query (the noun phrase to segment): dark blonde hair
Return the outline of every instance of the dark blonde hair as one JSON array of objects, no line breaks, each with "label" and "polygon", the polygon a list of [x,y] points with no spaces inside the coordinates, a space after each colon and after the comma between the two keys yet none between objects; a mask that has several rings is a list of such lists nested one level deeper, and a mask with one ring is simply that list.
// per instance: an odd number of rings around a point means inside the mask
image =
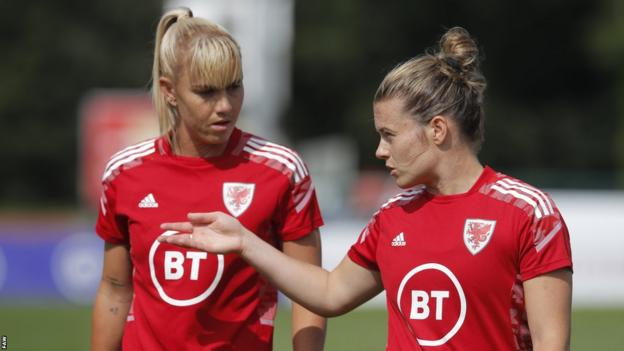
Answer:
[{"label": "dark blonde hair", "polygon": [[176,127],[176,110],[174,106],[170,105],[161,90],[159,82],[161,77],[166,77],[175,82],[181,73],[184,66],[193,86],[199,86],[203,85],[221,89],[225,88],[234,83],[243,80],[241,55],[239,46],[230,34],[220,26],[204,19],[194,17],[190,9],[186,8],[178,8],[167,12],[162,16],[157,27],[152,78],[152,97],[159,119],[160,131],[163,135]]},{"label": "dark blonde hair", "polygon": [[386,75],[377,90],[374,100],[376,102],[389,98],[399,97],[405,101],[405,109],[417,120],[422,123],[428,123],[434,116],[443,115],[455,119],[463,134],[477,151],[483,140],[484,118],[483,105],[486,80],[480,70],[479,50],[475,41],[466,30],[460,27],[455,27],[448,30],[441,38],[437,49],[411,59],[399,65]]}]

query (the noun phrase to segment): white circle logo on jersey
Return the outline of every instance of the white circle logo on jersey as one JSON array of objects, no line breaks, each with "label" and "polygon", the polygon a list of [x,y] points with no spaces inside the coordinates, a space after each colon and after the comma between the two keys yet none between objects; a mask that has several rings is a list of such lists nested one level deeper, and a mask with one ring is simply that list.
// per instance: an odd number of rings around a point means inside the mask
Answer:
[{"label": "white circle logo on jersey", "polygon": [[402,280],[397,293],[397,302],[400,312],[404,317],[410,328],[417,330],[417,340],[421,346],[438,346],[442,345],[452,338],[459,330],[463,324],[466,313],[466,299],[461,284],[454,274],[446,267],[437,263],[428,263],[419,266],[408,272]]},{"label": "white circle logo on jersey", "polygon": [[[188,306],[196,304],[208,298],[216,288],[223,274],[224,266],[224,255],[214,255],[201,251],[193,251],[181,249],[168,244],[161,246],[159,241],[155,240],[151,247],[149,254],[149,263],[151,278],[161,298],[166,302],[175,306]],[[176,234],[176,231],[166,231],[162,235],[167,236]]]}]

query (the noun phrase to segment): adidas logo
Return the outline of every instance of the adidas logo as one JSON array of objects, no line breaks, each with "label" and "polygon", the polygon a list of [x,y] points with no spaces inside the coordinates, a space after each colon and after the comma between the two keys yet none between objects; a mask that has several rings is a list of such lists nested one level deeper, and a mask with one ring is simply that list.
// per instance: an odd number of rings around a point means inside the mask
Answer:
[{"label": "adidas logo", "polygon": [[392,246],[406,246],[406,242],[404,238],[404,233],[402,232],[399,234],[392,240],[391,245]]},{"label": "adidas logo", "polygon": [[139,208],[157,208],[159,205],[156,201],[152,193],[150,193],[142,199],[138,205]]}]

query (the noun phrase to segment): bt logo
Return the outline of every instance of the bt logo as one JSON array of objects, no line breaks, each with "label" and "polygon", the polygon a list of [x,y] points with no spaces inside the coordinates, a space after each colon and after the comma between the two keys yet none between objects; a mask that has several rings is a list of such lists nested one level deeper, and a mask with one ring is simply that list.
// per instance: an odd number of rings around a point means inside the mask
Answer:
[{"label": "bt logo", "polygon": [[[402,280],[397,293],[397,303],[400,312],[408,319],[410,324],[427,323],[437,323],[441,327],[433,330],[446,330],[442,333],[432,331],[430,335],[421,334],[422,339],[418,338],[419,344],[423,346],[438,346],[442,345],[452,338],[459,330],[463,324],[466,314],[466,298],[459,280],[447,267],[437,263],[427,263],[416,267],[407,273]],[[430,285],[432,289],[422,289]]]},{"label": "bt logo", "polygon": [[[149,257],[149,264],[151,279],[161,298],[166,302],[175,306],[188,306],[196,304],[208,298],[217,287],[222,277],[224,268],[224,259],[223,255],[209,255],[205,252],[201,252],[191,251],[183,252],[175,250],[158,250],[161,243],[155,240],[150,248]],[[202,290],[191,298],[185,297],[175,296],[179,291],[172,291],[167,289],[167,282],[184,281],[185,278],[188,283],[194,282],[193,288],[200,286]],[[178,232],[173,231],[166,231],[162,235],[168,236]],[[181,288],[185,292],[192,289]],[[214,270],[214,274],[210,274],[206,275]]]},{"label": "bt logo", "polygon": [[[184,267],[185,256],[180,251],[165,251],[164,262],[164,271],[166,280],[178,280],[182,278],[185,272]],[[186,258],[191,260],[191,265],[190,280],[198,280],[199,270],[199,264],[201,260],[205,260],[207,257],[207,252],[186,252]]]},{"label": "bt logo", "polygon": [[430,295],[435,301],[435,320],[443,320],[443,302],[445,298],[449,298],[449,291],[432,290],[429,295],[428,291],[412,290],[411,295],[412,300],[411,303],[410,319],[422,320],[428,318],[430,314],[430,309],[429,305]]}]

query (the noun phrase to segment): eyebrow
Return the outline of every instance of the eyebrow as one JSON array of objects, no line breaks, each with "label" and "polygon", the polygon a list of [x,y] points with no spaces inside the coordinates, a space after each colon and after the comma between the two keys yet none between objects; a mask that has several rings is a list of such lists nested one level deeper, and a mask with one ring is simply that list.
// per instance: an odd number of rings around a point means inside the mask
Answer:
[{"label": "eyebrow", "polygon": [[218,87],[214,85],[208,84],[198,84],[192,85],[192,89],[195,89],[200,90],[198,89],[207,90],[214,90],[225,89],[229,87],[234,85],[238,85],[242,84],[242,80],[237,80],[231,82],[225,86],[223,87]]},{"label": "eyebrow", "polygon": [[219,89],[217,87],[213,85],[202,84],[198,84],[196,85],[192,85],[192,89],[201,90],[215,90]]},{"label": "eyebrow", "polygon": [[378,129],[376,127],[376,129],[379,133],[383,132],[387,132],[394,133],[394,131],[393,130],[388,128],[384,126]]}]

